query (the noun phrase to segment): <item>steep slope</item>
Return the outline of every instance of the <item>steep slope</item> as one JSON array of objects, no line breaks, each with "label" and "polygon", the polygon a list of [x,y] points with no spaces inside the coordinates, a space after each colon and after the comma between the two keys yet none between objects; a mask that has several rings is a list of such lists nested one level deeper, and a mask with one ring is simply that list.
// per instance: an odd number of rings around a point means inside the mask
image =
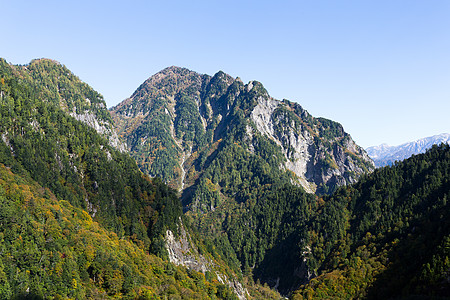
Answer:
[{"label": "steep slope", "polygon": [[[165,227],[175,228],[182,211],[180,203],[175,194],[158,180],[150,180],[142,174],[128,154],[122,153],[111,146],[107,140],[91,127],[70,115],[65,108],[61,108],[61,101],[60,95],[48,94],[47,91],[56,87],[44,82],[53,82],[57,80],[61,65],[48,61],[34,62],[33,67],[44,68],[38,74],[51,74],[42,79],[34,79],[25,72],[17,72],[25,67],[12,66],[1,60],[0,65],[0,132],[2,139],[0,143],[0,162],[12,168],[15,173],[28,174],[43,186],[48,188],[60,198],[69,201],[72,205],[87,210],[94,219],[110,230],[114,231],[120,236],[131,236],[140,241],[148,249],[158,244],[155,240],[162,240]],[[64,100],[72,111],[79,111],[89,115],[95,113],[78,107],[78,100],[84,100],[75,95],[75,99],[68,98]],[[106,120],[110,117],[106,108],[96,107],[95,114]],[[75,84],[79,84],[78,79],[74,78]]]},{"label": "steep slope", "polygon": [[106,104],[102,96],[88,85],[82,81],[63,65],[53,60],[47,59],[37,59],[32,61],[27,65],[10,65],[5,60],[0,58],[0,72],[14,77],[29,88],[28,95],[59,106],[63,111],[76,119],[85,123],[96,130],[100,134],[109,140],[110,145],[122,151],[126,150],[125,145],[119,141],[117,134],[114,129],[111,117],[106,108]]},{"label": "steep slope", "polygon": [[245,151],[253,156],[264,157],[266,150],[260,147],[261,142],[273,146],[273,153],[276,157],[276,169],[290,171],[292,182],[302,185],[307,191],[320,193],[329,192],[342,185],[356,181],[360,174],[373,169],[372,162],[362,149],[356,145],[340,124],[326,119],[312,117],[299,105],[286,100],[282,101],[272,99],[262,85],[255,81],[244,85],[239,79],[235,79],[220,71],[212,77],[177,67],[170,67],[149,78],[127,99],[111,110],[117,125],[118,132],[126,139],[130,151],[136,159],[141,169],[152,176],[158,176],[175,187],[185,191],[200,179],[226,143],[231,140],[243,146]]},{"label": "steep slope", "polygon": [[391,146],[384,144],[377,146],[373,146],[366,149],[368,155],[374,160],[376,167],[381,167],[391,165],[396,161],[400,161],[409,157],[414,154],[418,154],[423,153],[430,148],[435,144],[445,143],[450,144],[450,134],[446,133],[442,134],[424,138],[397,146]]},{"label": "steep slope", "polygon": [[448,200],[450,196],[450,147],[445,144],[433,147],[424,154],[415,156],[389,167],[379,169],[354,185],[342,188],[331,196],[324,199],[320,213],[311,219],[308,234],[308,252],[305,258],[308,265],[316,270],[318,277],[313,279],[294,294],[293,299],[448,299],[450,294],[449,272],[450,268],[450,209]]},{"label": "steep slope", "polygon": [[9,168],[0,163],[0,253],[0,299],[115,299],[119,298],[134,299],[236,299],[231,290],[219,281],[211,273],[207,276],[201,273],[176,266],[148,253],[129,240],[121,238],[115,233],[104,229],[89,216],[86,211],[74,207],[66,201],[58,199],[49,189],[45,189],[29,178],[13,174]]},{"label": "steep slope", "polygon": [[[158,176],[181,191],[185,210],[202,235],[212,240],[212,246],[227,259],[229,265],[236,266],[234,256],[238,259],[244,274],[268,282],[284,291],[307,280],[307,267],[300,270],[291,267],[299,249],[298,245],[293,244],[295,234],[294,223],[303,224],[303,220],[292,217],[292,213],[307,218],[316,203],[315,196],[303,192],[329,193],[341,185],[355,182],[360,175],[373,169],[373,164],[362,148],[358,147],[338,123],[326,119],[313,117],[299,105],[285,100],[281,101],[271,98],[260,82],[253,81],[245,85],[239,78],[235,79],[220,71],[212,77],[176,67],[170,67],[151,77],[140,86],[130,98],[111,109],[119,134],[125,138],[130,151],[143,171],[153,176]],[[287,251],[279,251],[278,245],[286,245]],[[285,268],[279,262],[281,258],[289,267]]]}]

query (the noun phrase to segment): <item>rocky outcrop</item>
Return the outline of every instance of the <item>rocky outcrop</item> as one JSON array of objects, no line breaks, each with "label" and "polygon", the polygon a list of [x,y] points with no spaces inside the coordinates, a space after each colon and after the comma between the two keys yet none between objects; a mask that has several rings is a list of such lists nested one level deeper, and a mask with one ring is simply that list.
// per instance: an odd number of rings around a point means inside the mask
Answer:
[{"label": "rocky outcrop", "polygon": [[187,233],[184,227],[181,222],[181,226],[179,228],[178,237],[175,237],[174,233],[170,230],[166,230],[166,250],[168,251],[169,261],[177,265],[181,265],[193,270],[204,273],[211,270],[212,262],[208,260],[203,256],[199,254],[190,237]]},{"label": "rocky outcrop", "polygon": [[87,111],[81,114],[77,114],[75,110],[69,114],[76,119],[86,124],[96,130],[99,134],[108,139],[109,144],[120,151],[123,152],[127,151],[126,145],[121,141],[118,136],[111,123],[100,120],[97,117],[94,113]]},{"label": "rocky outcrop", "polygon": [[297,177],[297,181],[307,191],[313,193],[326,193],[330,187],[332,188],[350,183],[355,183],[360,174],[372,171],[374,167],[373,163],[365,151],[354,142],[338,123],[324,119],[314,119],[297,104],[286,101],[278,101],[268,97],[260,97],[257,104],[251,114],[251,118],[259,132],[274,141],[280,148],[285,157],[285,161],[282,167],[293,172]]},{"label": "rocky outcrop", "polygon": [[205,273],[208,271],[214,274],[219,282],[228,286],[232,289],[239,299],[247,299],[248,292],[236,278],[230,277],[221,272],[213,260],[199,253],[198,249],[185,228],[180,218],[177,234],[176,235],[170,230],[166,230],[165,244],[168,254],[170,262],[176,265],[181,266],[200,272]]}]

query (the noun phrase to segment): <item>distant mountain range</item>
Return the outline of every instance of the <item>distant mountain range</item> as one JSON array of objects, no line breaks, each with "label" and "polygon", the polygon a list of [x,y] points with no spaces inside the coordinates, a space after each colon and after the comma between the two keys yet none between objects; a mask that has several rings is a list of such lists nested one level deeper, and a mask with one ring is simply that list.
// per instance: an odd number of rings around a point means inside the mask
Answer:
[{"label": "distant mountain range", "polygon": [[411,155],[416,154],[423,153],[430,148],[435,144],[445,143],[450,144],[450,134],[446,133],[420,139],[412,142],[406,143],[396,146],[390,146],[386,144],[382,144],[378,146],[374,146],[366,148],[367,154],[372,158],[375,163],[376,167],[381,167],[391,165],[396,161],[400,161],[410,157]]}]

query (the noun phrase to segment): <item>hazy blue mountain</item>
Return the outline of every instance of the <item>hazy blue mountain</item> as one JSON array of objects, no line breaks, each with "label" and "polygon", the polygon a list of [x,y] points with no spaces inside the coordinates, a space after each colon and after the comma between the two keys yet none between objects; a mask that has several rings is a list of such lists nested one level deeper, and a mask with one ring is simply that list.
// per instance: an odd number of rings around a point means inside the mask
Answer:
[{"label": "hazy blue mountain", "polygon": [[432,145],[436,144],[445,143],[450,144],[450,134],[446,133],[420,139],[412,142],[406,143],[396,146],[391,146],[384,144],[377,146],[368,147],[366,150],[368,154],[373,160],[375,163],[376,167],[381,167],[389,165],[392,165],[395,161],[399,161],[407,158],[414,154],[424,153],[428,149],[432,147]]}]

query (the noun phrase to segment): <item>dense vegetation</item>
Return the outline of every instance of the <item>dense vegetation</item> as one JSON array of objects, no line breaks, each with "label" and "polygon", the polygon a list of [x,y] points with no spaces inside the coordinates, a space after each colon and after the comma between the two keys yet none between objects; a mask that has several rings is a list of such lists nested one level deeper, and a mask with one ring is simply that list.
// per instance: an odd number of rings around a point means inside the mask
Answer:
[{"label": "dense vegetation", "polygon": [[[313,118],[299,106],[285,100],[273,112],[275,141],[257,129],[258,125],[249,121],[254,107],[269,94],[259,82],[246,85],[221,72],[212,77],[177,68],[170,68],[142,85],[128,102],[117,108],[115,116],[119,130],[127,140],[138,163],[113,147],[102,132],[113,124],[102,97],[63,66],[50,60],[37,60],[26,66],[12,66],[0,59],[0,263],[0,298],[107,298],[236,299],[235,295],[216,272],[245,282],[250,298],[277,299],[278,295],[268,285],[295,299],[369,299],[447,297],[450,293],[450,228],[448,199],[450,195],[450,146],[436,146],[425,153],[362,177],[356,184],[337,188],[353,176],[349,170],[316,188],[320,195],[305,192],[294,173],[282,168],[294,151],[288,137],[293,132],[314,136],[311,147],[316,147],[313,176],[331,176],[339,166],[336,158],[346,156],[347,162],[367,171],[371,166],[353,150],[355,146],[340,124],[321,118]],[[168,229],[176,234],[182,226],[195,241],[189,255],[205,257],[216,269],[201,273],[168,263],[164,237]],[[94,116],[101,129],[75,119],[81,115]],[[182,198],[187,217],[182,212],[182,204],[175,191],[162,182],[182,189]],[[149,174],[163,177],[150,179],[139,170],[138,165]],[[198,228],[197,232],[190,231],[191,224]]]},{"label": "dense vegetation", "polygon": [[102,96],[87,84],[83,82],[64,66],[57,62],[49,59],[32,60],[30,64],[22,66],[11,66],[5,60],[0,58],[0,69],[3,75],[9,74],[18,80],[27,87],[29,94],[44,101],[52,103],[68,113],[74,113],[81,114],[88,112],[95,115],[100,124],[107,127],[111,126],[112,119],[106,109],[106,104]]},{"label": "dense vegetation", "polygon": [[379,299],[416,297],[421,299],[448,296],[450,292],[450,283],[448,279],[450,272],[450,209],[448,200],[450,196],[450,146],[442,144],[434,147],[423,155],[418,155],[389,167],[378,169],[372,174],[361,179],[357,184],[341,188],[331,196],[325,198],[317,213],[312,219],[309,227],[308,236],[311,251],[307,256],[307,265],[319,275],[295,293],[292,299],[333,298],[349,299],[356,298]]},{"label": "dense vegetation", "polygon": [[147,253],[130,240],[121,238],[115,233],[104,229],[83,210],[73,206],[65,200],[60,200],[47,188],[43,188],[29,178],[18,176],[12,173],[10,168],[0,165],[0,299],[61,299],[65,298],[76,299],[104,299],[108,298],[147,299],[237,299],[228,287],[221,283],[213,276],[178,267],[155,256]]},{"label": "dense vegetation", "polygon": [[[302,253],[306,251],[306,244],[309,222],[318,209],[320,200],[291,183],[303,184],[294,172],[286,171],[286,163],[295,163],[298,158],[292,137],[312,137],[305,152],[312,157],[306,168],[311,182],[306,184],[319,193],[332,193],[339,185],[354,181],[360,173],[370,171],[372,166],[358,149],[340,124],[323,118],[314,118],[299,105],[286,100],[278,101],[271,99],[261,83],[254,81],[246,85],[221,71],[211,77],[180,68],[170,67],[151,77],[139,87],[131,97],[112,109],[118,131],[126,139],[130,151],[142,170],[153,176],[161,176],[163,180],[180,189],[185,210],[203,237],[207,237],[205,243],[209,250],[224,258],[236,272],[243,271],[245,275],[270,284],[287,293],[313,275],[303,261]],[[253,113],[258,105],[266,109],[264,105],[277,106],[270,117],[273,124],[273,137],[260,130],[261,124],[255,124]]]},{"label": "dense vegetation", "polygon": [[[55,86],[51,84],[54,73],[59,74],[70,71],[56,63],[43,60],[34,62],[29,67],[14,67],[1,60],[0,130],[3,141],[0,145],[0,162],[11,167],[17,174],[28,174],[43,186],[49,188],[58,198],[67,200],[74,206],[87,210],[104,226],[116,232],[119,237],[129,236],[143,244],[143,249],[150,249],[155,253],[162,250],[161,235],[166,227],[174,228],[182,212],[180,203],[174,192],[157,180],[150,180],[140,172],[135,163],[128,155],[120,152],[109,145],[107,141],[92,128],[70,116],[61,107],[58,99],[46,98],[54,95],[48,91],[54,90]],[[17,75],[17,68],[36,69],[43,68],[49,72],[41,72],[43,79],[35,81],[26,76]],[[82,88],[78,93],[85,93]],[[63,68],[64,71],[53,71]]]},{"label": "dense vegetation", "polygon": [[[222,220],[231,245],[242,263],[245,272],[287,294],[303,283],[302,287],[292,295],[293,299],[330,298],[342,299],[363,298],[373,299],[404,298],[415,296],[420,298],[446,296],[450,295],[450,283],[448,279],[450,272],[450,228],[448,199],[450,195],[450,148],[447,144],[433,148],[425,154],[416,156],[390,167],[377,170],[353,185],[340,188],[333,195],[320,197],[305,193],[301,188],[281,183],[270,186],[259,186],[260,193],[247,202],[233,205],[227,202],[229,214],[213,214],[212,220]],[[199,219],[207,225],[211,220]]]},{"label": "dense vegetation", "polygon": [[[341,188],[330,196],[317,197],[306,193],[300,188],[275,180],[264,165],[271,160],[256,162],[253,157],[246,157],[235,143],[224,152],[227,159],[216,156],[216,163],[220,161],[221,177],[232,182],[241,174],[253,173],[251,182],[243,181],[233,190],[233,184],[220,185],[214,181],[204,183],[205,189],[202,194],[209,193],[233,195],[237,202],[229,198],[218,205],[218,209],[208,215],[195,216],[204,232],[223,225],[224,231],[219,236],[225,235],[230,245],[222,242],[223,249],[233,249],[241,263],[243,271],[287,294],[295,287],[314,279],[295,293],[294,299],[303,297],[328,298],[367,298],[374,299],[420,295],[420,297],[448,295],[450,286],[447,277],[450,271],[449,252],[450,225],[447,200],[450,195],[449,169],[450,151],[448,146],[435,147],[424,155],[414,157],[390,168],[381,169],[361,179],[357,184]],[[271,179],[272,185],[264,184],[264,180]],[[259,186],[254,191],[248,186]]]},{"label": "dense vegetation", "polygon": [[[340,185],[355,181],[361,173],[369,171],[373,168],[371,161],[358,146],[356,146],[340,124],[323,118],[315,118],[310,115],[299,105],[286,100],[280,101],[271,98],[261,83],[254,81],[247,84],[220,71],[213,76],[201,75],[183,68],[171,67],[165,69],[146,80],[130,97],[111,109],[117,130],[126,140],[131,154],[136,160],[143,171],[151,176],[158,176],[171,185],[181,190],[191,187],[195,190],[200,178],[212,180],[204,173],[217,154],[223,151],[227,147],[220,146],[221,141],[236,141],[242,143],[244,150],[255,156],[266,157],[265,150],[254,146],[256,142],[275,143],[270,147],[277,148],[278,165],[272,165],[274,169],[285,171],[289,159],[293,165],[299,159],[294,139],[310,144],[304,155],[311,156],[306,176],[292,172],[293,180],[319,193],[330,193]],[[257,125],[253,115],[267,114],[265,122],[273,122],[273,128],[267,132],[261,132],[261,124]],[[206,196],[203,205],[208,206],[215,200]],[[254,134],[260,134],[256,141],[252,140]],[[276,107],[272,113],[270,106]],[[243,181],[248,179],[241,175]]]}]

